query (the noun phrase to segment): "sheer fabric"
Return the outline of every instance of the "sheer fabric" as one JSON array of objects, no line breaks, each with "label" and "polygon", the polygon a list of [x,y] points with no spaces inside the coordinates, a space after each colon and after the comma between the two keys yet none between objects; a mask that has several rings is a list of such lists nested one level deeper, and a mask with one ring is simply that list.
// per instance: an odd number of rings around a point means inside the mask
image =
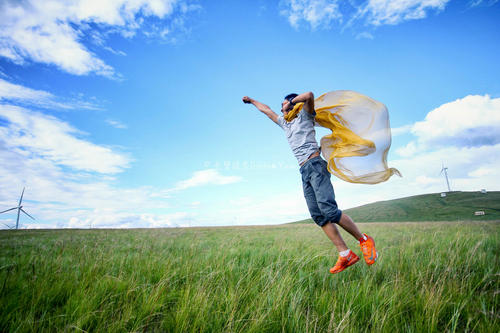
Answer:
[{"label": "sheer fabric", "polygon": [[[391,143],[391,134],[388,111],[385,105],[357,92],[345,90],[327,92],[315,99],[315,125],[330,129],[332,133],[324,136],[320,141],[322,157],[328,162],[328,171],[337,177],[351,183],[374,184],[386,181],[394,174],[401,176],[400,172],[394,168],[389,168],[387,164],[387,156]],[[295,118],[303,106],[303,103],[297,103],[292,111],[286,115],[285,120],[290,121]]]}]

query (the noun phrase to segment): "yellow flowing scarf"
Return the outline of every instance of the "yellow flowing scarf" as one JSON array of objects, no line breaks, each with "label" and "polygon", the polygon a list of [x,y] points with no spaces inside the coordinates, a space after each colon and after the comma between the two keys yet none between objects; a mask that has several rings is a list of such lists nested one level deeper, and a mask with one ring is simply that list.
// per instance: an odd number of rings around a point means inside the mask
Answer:
[{"label": "yellow flowing scarf", "polygon": [[[401,176],[400,172],[394,168],[389,168],[387,164],[387,156],[391,143],[391,133],[388,112],[385,105],[366,96],[353,91],[341,90],[327,93],[315,99],[315,125],[330,129],[332,133],[324,136],[320,141],[322,156],[328,163],[328,171],[337,177],[351,183],[374,184],[386,181],[394,174]],[[304,103],[297,103],[291,111],[285,117],[286,122],[292,121],[298,114],[302,108]]]}]

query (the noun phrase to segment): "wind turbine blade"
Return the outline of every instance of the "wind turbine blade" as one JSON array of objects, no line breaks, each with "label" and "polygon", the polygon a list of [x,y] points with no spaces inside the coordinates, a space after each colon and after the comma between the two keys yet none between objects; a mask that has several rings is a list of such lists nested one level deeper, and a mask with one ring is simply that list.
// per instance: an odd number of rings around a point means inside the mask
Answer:
[{"label": "wind turbine blade", "polygon": [[25,187],[23,187],[23,189],[19,202],[18,206],[21,206],[21,201],[22,203],[23,196],[25,189]]},{"label": "wind turbine blade", "polygon": [[10,229],[14,228],[4,223],[1,224],[3,224]]},{"label": "wind turbine blade", "polygon": [[6,212],[13,210],[18,208],[19,207],[15,207],[7,210],[3,210],[5,211],[0,212],[0,214]]},{"label": "wind turbine blade", "polygon": [[36,219],[30,215],[21,208],[20,210],[34,220]]}]

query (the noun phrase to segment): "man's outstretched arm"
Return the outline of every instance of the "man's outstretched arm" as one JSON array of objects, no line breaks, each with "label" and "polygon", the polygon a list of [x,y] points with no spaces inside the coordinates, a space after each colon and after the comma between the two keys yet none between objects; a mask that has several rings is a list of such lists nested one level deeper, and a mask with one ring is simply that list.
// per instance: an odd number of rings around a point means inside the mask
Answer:
[{"label": "man's outstretched arm", "polygon": [[304,110],[310,114],[314,114],[314,94],[311,92],[307,92],[301,94],[297,96],[292,100],[293,104],[304,102]]},{"label": "man's outstretched arm", "polygon": [[268,116],[273,122],[278,123],[278,115],[270,109],[270,107],[251,98],[247,96],[246,96],[242,98],[243,102],[247,104],[252,104],[259,110]]}]

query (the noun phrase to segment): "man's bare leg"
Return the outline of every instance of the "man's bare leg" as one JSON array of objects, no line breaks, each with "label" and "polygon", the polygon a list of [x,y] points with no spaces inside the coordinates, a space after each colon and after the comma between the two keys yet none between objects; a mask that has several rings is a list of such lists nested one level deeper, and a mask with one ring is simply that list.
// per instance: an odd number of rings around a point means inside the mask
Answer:
[{"label": "man's bare leg", "polygon": [[329,222],[322,226],[323,230],[328,237],[334,244],[339,252],[347,250],[348,248],[338,230],[335,224]]},{"label": "man's bare leg", "polygon": [[363,235],[359,230],[356,225],[350,217],[346,214],[342,213],[340,221],[338,223],[342,228],[348,232],[357,240],[363,238]]},{"label": "man's bare leg", "polygon": [[[325,233],[328,237],[334,244],[339,252],[347,250],[348,248],[334,223],[326,223],[322,228]],[[362,238],[363,236],[351,218],[346,214],[342,213],[341,218],[338,224],[345,230],[358,240]]]}]

